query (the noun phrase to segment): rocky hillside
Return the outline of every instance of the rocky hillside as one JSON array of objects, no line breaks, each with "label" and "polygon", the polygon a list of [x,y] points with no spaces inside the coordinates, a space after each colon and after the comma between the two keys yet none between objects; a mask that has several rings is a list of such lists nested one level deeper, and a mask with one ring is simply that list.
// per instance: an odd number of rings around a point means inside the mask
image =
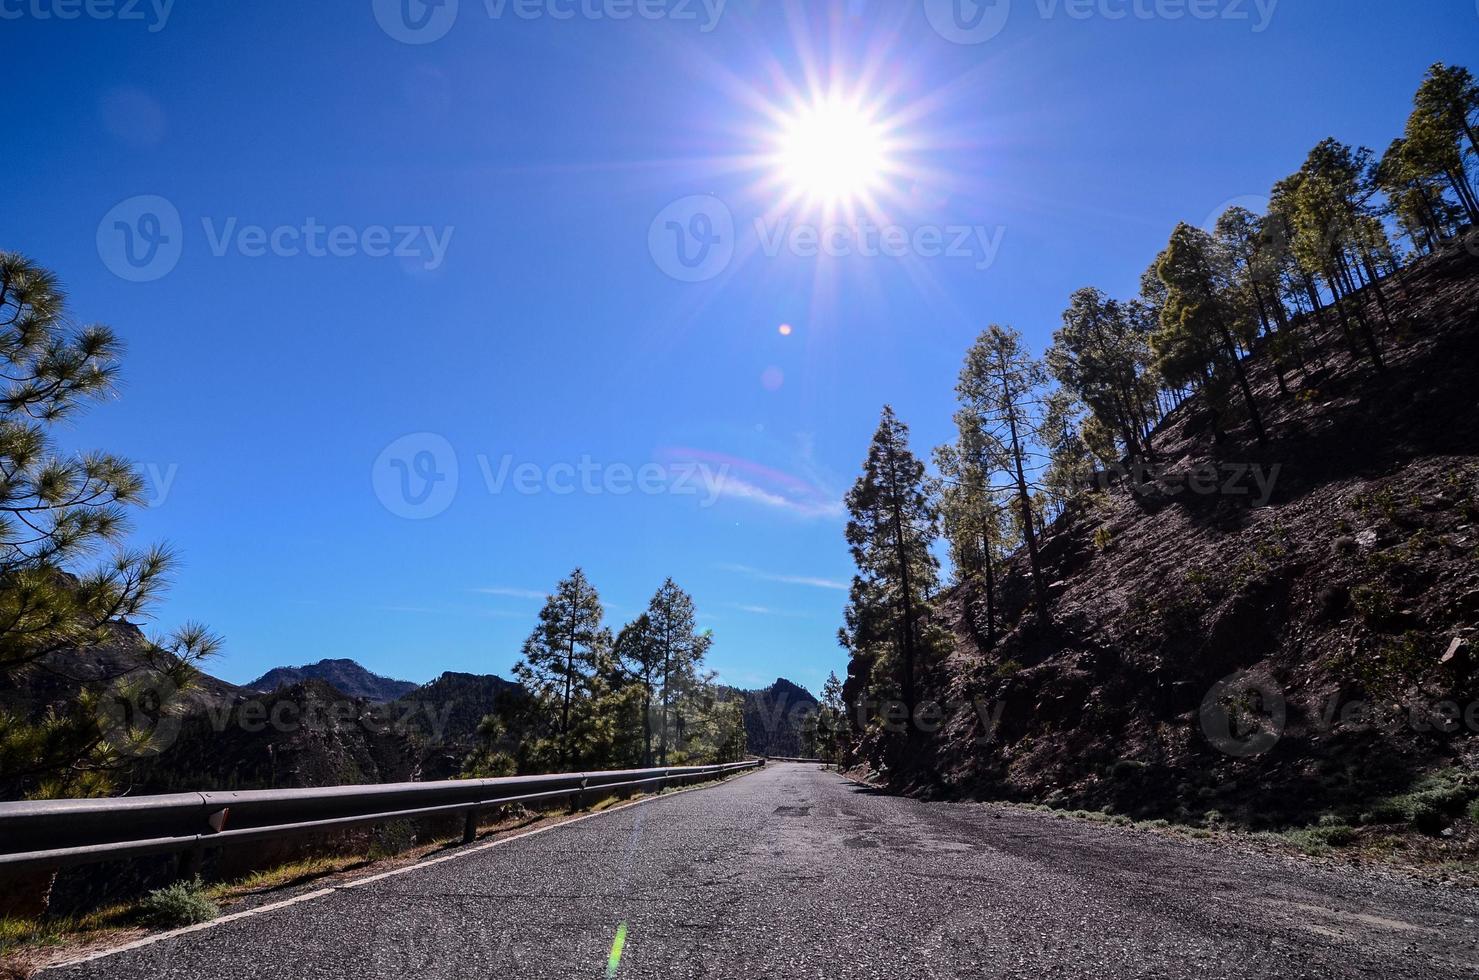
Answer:
[{"label": "rocky hillside", "polygon": [[373,673],[351,659],[326,659],[319,662],[299,667],[280,667],[272,669],[246,686],[251,691],[270,693],[311,680],[321,681],[350,696],[377,702],[390,702],[416,689],[417,685],[410,682],[392,679]]},{"label": "rocky hillside", "polygon": [[[1453,251],[1416,263],[1384,285],[1394,327],[1380,334],[1386,371],[1348,353],[1335,323],[1300,325],[1329,359],[1290,376],[1283,396],[1265,351],[1246,361],[1271,437],[1259,446],[1246,425],[1217,442],[1196,397],[1168,416],[1155,435],[1153,468],[1145,480],[1118,479],[1086,495],[1049,529],[1042,551],[1051,584],[1053,628],[1043,631],[1030,614],[1025,564],[1014,560],[1005,594],[1005,628],[989,647],[970,626],[985,604],[970,584],[948,591],[938,609],[956,637],[954,649],[934,671],[932,694],[953,708],[943,732],[885,774],[896,785],[927,793],[1005,797],[1155,816],[1201,819],[1208,811],[1255,826],[1305,820],[1320,814],[1381,819],[1381,806],[1430,809],[1441,825],[1479,793],[1479,687],[1473,669],[1479,599],[1479,259]],[[1384,323],[1372,296],[1366,314]]]},{"label": "rocky hillside", "polygon": [[771,686],[762,689],[743,691],[742,709],[746,731],[748,751],[757,755],[768,756],[772,755],[795,757],[803,754],[802,729],[806,718],[815,714],[818,701],[807,689],[779,677]]},{"label": "rocky hillside", "polygon": [[158,756],[141,761],[134,771],[134,790],[149,793],[181,791],[304,787],[402,781],[416,778],[424,748],[414,729],[403,724],[399,713],[367,700],[350,699],[323,681],[311,680],[266,694],[240,699],[233,704],[190,713],[167,731]]}]

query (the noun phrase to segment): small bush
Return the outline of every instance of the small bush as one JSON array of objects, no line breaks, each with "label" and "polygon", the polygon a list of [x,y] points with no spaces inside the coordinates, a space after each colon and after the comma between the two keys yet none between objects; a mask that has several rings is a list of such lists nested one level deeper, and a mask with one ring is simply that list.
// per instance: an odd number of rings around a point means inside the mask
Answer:
[{"label": "small bush", "polygon": [[1336,825],[1323,825],[1314,832],[1318,836],[1327,844],[1332,847],[1340,847],[1347,846],[1356,840],[1355,830],[1348,825],[1338,824]]},{"label": "small bush", "polygon": [[1479,800],[1476,800],[1470,804],[1467,813],[1468,819],[1472,821],[1479,822]]},{"label": "small bush", "polygon": [[1368,623],[1379,624],[1389,621],[1395,613],[1397,602],[1396,597],[1381,583],[1363,583],[1355,588],[1351,594],[1352,601],[1360,617]]},{"label": "small bush", "polygon": [[1283,839],[1293,844],[1306,854],[1315,855],[1325,854],[1332,849],[1348,846],[1356,841],[1357,837],[1353,828],[1343,824],[1326,824],[1322,822],[1321,826],[1287,831],[1280,835],[1271,835]]},{"label": "small bush", "polygon": [[1467,805],[1471,816],[1474,811],[1471,802],[1479,798],[1479,786],[1472,783],[1473,775],[1467,776],[1455,770],[1445,770],[1426,775],[1417,781],[1407,793],[1384,798],[1375,802],[1370,812],[1363,815],[1363,822],[1382,824],[1406,823],[1423,833],[1436,834],[1446,826],[1449,819],[1464,812]]},{"label": "small bush", "polygon": [[1023,669],[1022,664],[1014,660],[1008,660],[997,665],[994,671],[994,677],[998,679],[1006,679],[1012,677]]},{"label": "small bush", "polygon": [[175,928],[209,921],[219,915],[219,907],[203,895],[204,887],[199,877],[189,882],[179,882],[149,893],[140,903],[138,909],[140,919],[146,924],[160,928]]},{"label": "small bush", "polygon": [[367,855],[370,860],[380,860],[398,855],[416,846],[417,836],[415,824],[409,820],[395,820],[376,826],[371,833],[370,844]]}]

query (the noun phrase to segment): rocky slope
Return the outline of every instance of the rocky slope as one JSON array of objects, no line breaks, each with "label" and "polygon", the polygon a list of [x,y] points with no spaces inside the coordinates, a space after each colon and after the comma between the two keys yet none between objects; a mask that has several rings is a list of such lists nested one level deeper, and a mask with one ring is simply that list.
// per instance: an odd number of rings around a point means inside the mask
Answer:
[{"label": "rocky slope", "polygon": [[803,755],[802,730],[806,718],[816,713],[818,701],[808,690],[783,678],[778,678],[771,686],[762,689],[742,691],[743,701],[742,709],[746,731],[748,751],[755,755],[793,757]]},{"label": "rocky slope", "polygon": [[[1327,361],[1288,376],[1290,395],[1281,395],[1267,353],[1257,350],[1247,363],[1271,438],[1261,447],[1244,425],[1217,443],[1196,397],[1171,414],[1155,434],[1154,480],[1118,480],[1082,499],[1050,528],[1042,550],[1051,585],[1054,625],[1044,632],[1030,615],[1025,565],[1014,559],[1004,600],[1005,626],[992,646],[978,642],[982,598],[971,584],[947,591],[938,607],[957,642],[934,671],[932,695],[952,706],[945,728],[884,774],[897,786],[928,793],[1016,798],[1153,816],[1279,824],[1326,818],[1354,821],[1416,816],[1434,827],[1447,826],[1479,792],[1479,687],[1473,671],[1479,590],[1479,259],[1459,251],[1424,259],[1384,285],[1394,327],[1380,334],[1387,370],[1349,354],[1335,324],[1304,323],[1300,329]],[[1373,296],[1366,313],[1383,323]]]}]

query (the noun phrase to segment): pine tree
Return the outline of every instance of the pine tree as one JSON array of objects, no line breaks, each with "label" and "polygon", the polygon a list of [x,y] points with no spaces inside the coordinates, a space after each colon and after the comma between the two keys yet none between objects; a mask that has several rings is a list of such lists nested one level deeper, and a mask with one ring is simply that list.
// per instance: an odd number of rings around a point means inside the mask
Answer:
[{"label": "pine tree", "polygon": [[1455,235],[1461,211],[1444,196],[1445,188],[1437,177],[1417,159],[1405,138],[1396,138],[1370,172],[1369,181],[1386,199],[1385,213],[1393,217],[1413,246],[1422,252],[1431,254],[1443,241]]},{"label": "pine tree", "polygon": [[653,705],[660,687],[659,680],[662,664],[662,648],[652,627],[651,618],[644,612],[621,630],[616,639],[615,652],[619,661],[641,693],[642,766],[649,767],[653,764]]},{"label": "pine tree", "polygon": [[611,635],[603,625],[604,613],[597,592],[579,567],[569,577],[561,581],[540,612],[539,623],[523,645],[522,659],[513,670],[519,680],[556,720],[555,746],[560,767],[568,767],[577,756],[577,728],[590,739],[590,726],[596,721],[592,708],[608,692],[606,681],[612,666],[610,655]]},{"label": "pine tree", "polygon": [[978,595],[985,600],[984,610],[978,610],[974,604],[968,615],[968,625],[983,650],[995,646],[997,619],[997,596],[1001,564],[1016,546],[1002,492],[991,486],[990,454],[965,432],[956,445],[937,447],[934,458],[940,477],[939,507],[942,531],[948,544],[950,557],[957,583],[974,582],[979,588]]},{"label": "pine tree", "polygon": [[930,549],[936,537],[938,517],[923,465],[908,448],[908,429],[886,405],[860,475],[844,501],[850,516],[845,535],[858,572],[853,581],[842,641],[859,665],[856,671],[869,687],[896,683],[902,700],[911,712],[916,704],[918,675],[925,646],[922,620],[927,598],[937,586],[938,564]]},{"label": "pine tree", "polygon": [[962,405],[955,417],[962,440],[985,447],[993,469],[1005,472],[1027,549],[1039,623],[1046,628],[1051,622],[1047,585],[1038,548],[1037,515],[1032,498],[1039,485],[1030,478],[1034,453],[1028,440],[1040,427],[1047,378],[1043,365],[1028,354],[1018,333],[1010,328],[993,325],[981,334],[968,353],[956,388]]},{"label": "pine tree", "polygon": [[674,703],[674,718],[681,735],[672,748],[675,764],[712,764],[739,761],[746,751],[746,733],[740,696],[720,689],[710,674],[699,677]]},{"label": "pine tree", "polygon": [[1440,62],[1432,66],[1414,98],[1414,111],[1408,122],[1407,138],[1413,157],[1424,162],[1431,173],[1441,172],[1446,176],[1469,216],[1470,223],[1479,223],[1479,198],[1469,180],[1464,159],[1465,154],[1479,156],[1479,128],[1474,119],[1479,110],[1479,86],[1468,69],[1456,66],[1451,68]]},{"label": "pine tree", "polygon": [[1121,440],[1124,457],[1135,459],[1149,450],[1150,412],[1146,404],[1153,399],[1155,388],[1146,380],[1150,361],[1149,332],[1134,306],[1111,299],[1097,289],[1085,288],[1074,293],[1046,356],[1046,365],[1053,376],[1092,412],[1101,425]]},{"label": "pine tree", "polygon": [[1354,337],[1359,337],[1379,371],[1385,367],[1377,341],[1361,304],[1354,299],[1360,288],[1363,269],[1375,295],[1385,308],[1379,281],[1371,262],[1372,238],[1378,235],[1384,240],[1384,232],[1373,231],[1369,217],[1364,213],[1366,193],[1362,185],[1372,157],[1370,150],[1353,148],[1332,138],[1320,142],[1310,153],[1299,174],[1292,178],[1293,250],[1297,260],[1314,277],[1322,278],[1333,299],[1334,307],[1353,356],[1360,356]]},{"label": "pine tree", "polygon": [[842,685],[835,672],[830,672],[823,685],[815,718],[816,743],[818,756],[827,761],[840,762],[845,752],[849,731],[849,723]]},{"label": "pine tree", "polygon": [[659,714],[658,734],[659,740],[658,758],[660,766],[667,764],[675,705],[698,684],[705,656],[712,643],[712,634],[697,630],[693,598],[668,578],[650,601],[646,614],[654,647],[655,691]]},{"label": "pine tree", "polygon": [[69,704],[39,721],[0,711],[0,792],[6,794],[95,795],[111,789],[111,776],[152,750],[151,727],[109,723],[116,710],[158,715],[176,710],[180,693],[196,678],[196,665],[216,651],[220,641],[196,623],[166,637],[149,641],[136,651],[136,663],[82,685],[57,660],[59,655],[112,640],[118,620],[147,618],[176,562],[169,549],[126,550],[129,510],[142,504],[143,480],[128,461],[109,453],[62,454],[52,442],[52,428],[75,417],[89,403],[109,396],[118,375],[121,346],[107,326],[74,327],[56,276],[22,255],[0,251],[0,358],[6,365],[0,402],[0,673],[0,687],[24,687],[36,674],[49,673],[75,691]]},{"label": "pine tree", "polygon": [[1237,382],[1258,441],[1266,442],[1267,436],[1255,398],[1241,362],[1237,338],[1237,309],[1223,289],[1218,267],[1215,243],[1207,233],[1183,223],[1178,225],[1157,265],[1157,272],[1168,292],[1160,314],[1160,327],[1151,340],[1159,370],[1171,386],[1199,383],[1215,413],[1225,404],[1229,380]]}]

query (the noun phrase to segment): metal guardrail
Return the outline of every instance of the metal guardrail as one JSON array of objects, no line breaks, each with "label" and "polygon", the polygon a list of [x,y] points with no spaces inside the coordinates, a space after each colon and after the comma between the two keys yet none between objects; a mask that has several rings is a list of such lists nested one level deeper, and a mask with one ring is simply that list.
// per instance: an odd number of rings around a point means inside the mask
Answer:
[{"label": "metal guardrail", "polygon": [[129,798],[14,802],[0,804],[0,871],[65,866],[179,851],[197,854],[207,847],[384,822],[399,819],[446,814],[464,814],[464,842],[475,838],[477,811],[493,806],[532,802],[656,784],[658,788],[710,779],[765,765],[763,759],[724,765],[571,773],[486,779],[235,792],[198,792]]},{"label": "metal guardrail", "polygon": [[792,763],[808,763],[823,764],[827,761],[819,758],[785,757],[773,756],[769,756],[765,758],[768,761]]}]

